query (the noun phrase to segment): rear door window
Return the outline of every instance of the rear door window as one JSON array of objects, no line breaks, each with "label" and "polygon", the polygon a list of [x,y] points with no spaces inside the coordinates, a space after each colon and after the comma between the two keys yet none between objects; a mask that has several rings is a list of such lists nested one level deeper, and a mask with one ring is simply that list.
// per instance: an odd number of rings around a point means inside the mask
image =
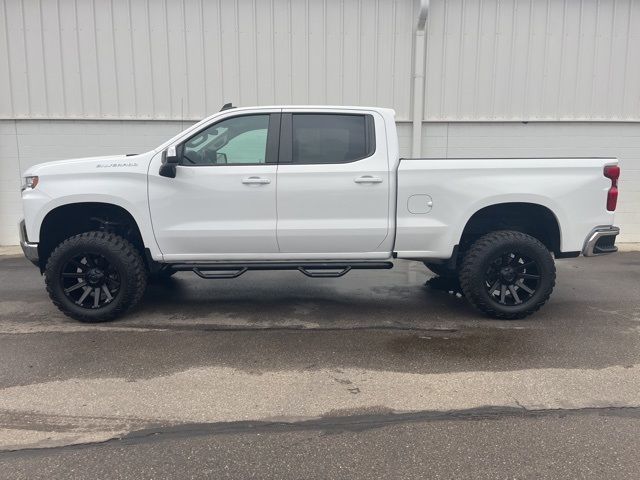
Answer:
[{"label": "rear door window", "polygon": [[292,142],[291,163],[298,164],[322,164],[345,163],[353,162],[367,157],[373,154],[375,150],[375,143],[373,123],[373,117],[369,115],[329,114],[312,114],[302,113],[292,115],[291,132]]}]

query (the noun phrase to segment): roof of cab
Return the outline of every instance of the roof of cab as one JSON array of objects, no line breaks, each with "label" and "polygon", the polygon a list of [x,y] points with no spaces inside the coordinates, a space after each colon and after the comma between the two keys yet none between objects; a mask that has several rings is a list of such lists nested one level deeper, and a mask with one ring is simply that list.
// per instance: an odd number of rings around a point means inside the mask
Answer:
[{"label": "roof of cab", "polygon": [[258,110],[272,110],[276,109],[291,110],[368,110],[388,114],[395,116],[395,110],[389,108],[366,106],[361,106],[321,105],[269,105],[267,106],[256,106],[232,107],[215,113],[228,112],[231,110],[235,111]]}]

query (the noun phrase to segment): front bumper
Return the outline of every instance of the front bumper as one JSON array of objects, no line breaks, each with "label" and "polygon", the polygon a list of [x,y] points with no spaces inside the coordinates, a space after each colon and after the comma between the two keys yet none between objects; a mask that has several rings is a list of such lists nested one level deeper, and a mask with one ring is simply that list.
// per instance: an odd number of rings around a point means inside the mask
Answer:
[{"label": "front bumper", "polygon": [[27,236],[25,222],[26,221],[22,220],[19,225],[20,245],[24,253],[25,257],[29,260],[35,265],[39,267],[38,243],[30,243]]},{"label": "front bumper", "polygon": [[592,230],[585,241],[584,247],[582,252],[584,256],[594,256],[617,252],[618,249],[615,245],[615,239],[621,230],[617,227],[613,226],[600,226],[602,227],[597,227]]}]

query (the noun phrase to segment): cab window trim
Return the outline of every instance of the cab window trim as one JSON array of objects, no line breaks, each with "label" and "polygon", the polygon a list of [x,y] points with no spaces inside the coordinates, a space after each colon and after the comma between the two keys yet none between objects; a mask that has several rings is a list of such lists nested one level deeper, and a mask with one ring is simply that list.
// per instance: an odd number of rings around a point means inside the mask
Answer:
[{"label": "cab window trim", "polygon": [[[179,143],[176,148],[179,159],[177,166],[184,167],[223,167],[246,166],[277,165],[278,161],[278,151],[279,149],[278,140],[280,136],[281,120],[281,114],[268,112],[262,113],[254,112],[225,117],[214,123],[210,123],[197,131]],[[247,116],[268,116],[267,140],[265,146],[265,163],[242,163],[220,164],[188,164],[184,163],[183,154],[184,145],[192,139],[196,137],[205,131],[223,122],[233,119]]]},{"label": "cab window trim", "polygon": [[[280,125],[280,146],[279,150],[278,163],[292,165],[333,165],[354,163],[369,158],[375,154],[377,149],[376,143],[375,122],[373,115],[369,113],[364,113],[320,112],[290,112],[282,113]],[[365,140],[366,152],[364,156],[347,161],[323,162],[293,162],[293,115],[310,115],[353,116],[364,117],[365,123]]]}]

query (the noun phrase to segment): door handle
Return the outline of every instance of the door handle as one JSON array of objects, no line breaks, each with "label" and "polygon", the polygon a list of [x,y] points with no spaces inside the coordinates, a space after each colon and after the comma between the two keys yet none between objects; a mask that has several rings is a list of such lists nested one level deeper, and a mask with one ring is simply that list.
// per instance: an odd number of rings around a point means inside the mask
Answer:
[{"label": "door handle", "polygon": [[368,175],[363,175],[365,176],[358,177],[353,181],[356,183],[382,183],[383,181],[384,180],[380,177]]},{"label": "door handle", "polygon": [[267,178],[253,176],[251,177],[247,177],[242,180],[243,185],[244,184],[270,184],[271,180]]}]

